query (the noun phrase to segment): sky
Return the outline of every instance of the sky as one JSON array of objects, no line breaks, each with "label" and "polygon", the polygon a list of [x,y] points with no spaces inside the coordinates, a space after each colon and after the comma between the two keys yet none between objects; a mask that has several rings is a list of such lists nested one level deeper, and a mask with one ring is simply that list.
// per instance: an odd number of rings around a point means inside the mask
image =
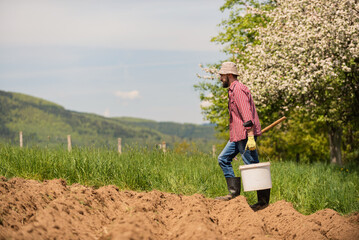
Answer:
[{"label": "sky", "polygon": [[225,0],[67,0],[0,0],[0,90],[27,94],[54,102],[70,110],[97,114],[107,117],[133,117],[161,121],[202,124],[206,122],[201,114],[199,94],[192,86],[200,81],[196,75],[204,74],[198,64],[216,63],[225,60],[226,56],[220,51],[223,47],[209,40],[220,32],[219,24],[226,16],[219,9]]}]

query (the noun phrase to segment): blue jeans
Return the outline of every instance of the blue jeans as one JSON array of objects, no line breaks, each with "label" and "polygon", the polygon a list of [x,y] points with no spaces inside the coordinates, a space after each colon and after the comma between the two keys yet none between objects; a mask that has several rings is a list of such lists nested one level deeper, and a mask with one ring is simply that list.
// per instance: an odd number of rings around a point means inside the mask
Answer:
[{"label": "blue jeans", "polygon": [[[235,177],[234,170],[233,172],[232,162],[233,158],[239,153],[241,154],[242,159],[245,164],[248,164],[259,163],[258,155],[257,150],[249,151],[251,150],[245,150],[245,147],[247,143],[248,139],[247,137],[246,139],[236,142],[230,142],[229,140],[225,147],[222,151],[218,158],[218,162],[226,178],[231,177]],[[255,137],[255,141],[257,139],[256,135]]]}]

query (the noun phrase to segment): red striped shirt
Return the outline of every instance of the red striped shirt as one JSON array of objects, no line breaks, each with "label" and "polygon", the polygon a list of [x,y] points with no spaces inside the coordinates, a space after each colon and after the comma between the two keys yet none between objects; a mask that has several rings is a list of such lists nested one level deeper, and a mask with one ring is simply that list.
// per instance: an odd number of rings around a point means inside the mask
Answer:
[{"label": "red striped shirt", "polygon": [[243,84],[238,81],[234,81],[231,85],[228,90],[228,95],[229,99],[228,106],[230,117],[229,123],[230,135],[230,141],[235,142],[240,141],[247,138],[247,130],[242,124],[249,121],[253,121],[253,132],[255,136],[261,136],[261,128],[258,115],[256,111],[255,105],[251,94],[249,89]]}]

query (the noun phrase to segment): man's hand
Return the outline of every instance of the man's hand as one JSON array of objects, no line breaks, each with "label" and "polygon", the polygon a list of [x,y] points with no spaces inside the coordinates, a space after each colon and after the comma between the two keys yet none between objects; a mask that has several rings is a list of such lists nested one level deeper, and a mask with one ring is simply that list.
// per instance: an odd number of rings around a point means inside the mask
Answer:
[{"label": "man's hand", "polygon": [[247,147],[248,149],[252,151],[256,149],[256,143],[254,137],[255,136],[248,136]]}]

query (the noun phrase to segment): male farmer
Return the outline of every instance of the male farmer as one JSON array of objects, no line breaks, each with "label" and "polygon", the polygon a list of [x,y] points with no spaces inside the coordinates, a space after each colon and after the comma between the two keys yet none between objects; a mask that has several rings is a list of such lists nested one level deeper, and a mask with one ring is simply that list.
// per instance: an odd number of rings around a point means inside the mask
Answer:
[{"label": "male farmer", "polygon": [[[239,152],[245,164],[259,163],[257,150],[256,149],[256,138],[261,135],[261,127],[255,105],[249,89],[243,84],[237,80],[238,74],[236,64],[232,62],[224,62],[219,72],[221,81],[224,88],[228,88],[228,108],[230,117],[229,122],[230,139],[218,158],[219,164],[223,171],[226,180],[229,193],[228,195],[215,198],[219,200],[229,200],[240,195],[241,185],[240,177],[235,177],[232,165],[232,160]],[[250,206],[255,210],[268,204],[269,202],[270,189],[257,191],[258,203]]]}]

